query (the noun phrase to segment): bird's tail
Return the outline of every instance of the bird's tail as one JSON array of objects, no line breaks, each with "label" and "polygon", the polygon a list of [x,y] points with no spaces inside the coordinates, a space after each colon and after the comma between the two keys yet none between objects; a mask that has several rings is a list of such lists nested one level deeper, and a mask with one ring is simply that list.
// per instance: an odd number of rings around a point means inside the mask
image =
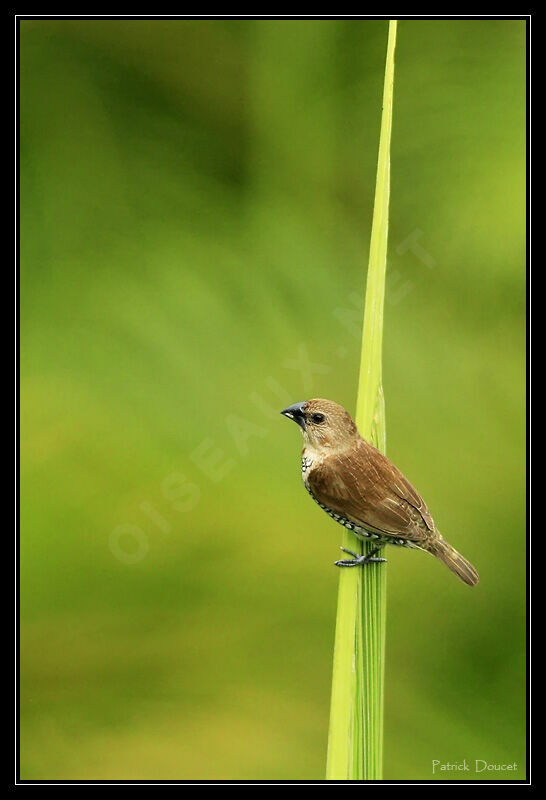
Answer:
[{"label": "bird's tail", "polygon": [[466,584],[472,586],[476,585],[479,580],[479,576],[475,568],[442,537],[440,536],[429,542],[427,549],[430,553],[438,558]]}]

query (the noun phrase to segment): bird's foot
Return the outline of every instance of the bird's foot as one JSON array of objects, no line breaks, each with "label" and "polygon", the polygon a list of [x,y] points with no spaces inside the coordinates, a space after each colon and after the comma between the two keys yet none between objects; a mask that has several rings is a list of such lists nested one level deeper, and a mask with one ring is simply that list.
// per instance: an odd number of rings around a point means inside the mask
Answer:
[{"label": "bird's foot", "polygon": [[367,554],[359,554],[342,547],[340,549],[354,558],[350,559],[344,559],[334,562],[337,567],[351,567],[359,565],[364,565],[370,563],[377,563],[386,562],[387,559],[380,557],[374,557],[380,550],[380,548],[376,548]]}]

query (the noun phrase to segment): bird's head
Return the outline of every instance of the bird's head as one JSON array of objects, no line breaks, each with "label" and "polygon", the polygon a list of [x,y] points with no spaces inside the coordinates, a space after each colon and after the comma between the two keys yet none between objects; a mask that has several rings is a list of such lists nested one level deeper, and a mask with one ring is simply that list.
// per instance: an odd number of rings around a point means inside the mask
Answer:
[{"label": "bird's head", "polygon": [[281,413],[296,422],[301,428],[306,447],[317,451],[330,452],[338,450],[343,450],[351,446],[359,436],[356,425],[347,411],[337,403],[321,398],[316,398],[300,403],[296,403],[284,409]]}]

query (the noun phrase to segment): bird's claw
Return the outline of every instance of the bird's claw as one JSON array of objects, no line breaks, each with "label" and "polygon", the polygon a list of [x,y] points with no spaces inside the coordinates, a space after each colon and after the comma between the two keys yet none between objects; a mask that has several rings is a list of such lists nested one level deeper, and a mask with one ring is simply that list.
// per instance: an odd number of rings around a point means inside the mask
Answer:
[{"label": "bird's claw", "polygon": [[359,565],[364,565],[370,563],[379,563],[386,562],[387,559],[380,557],[374,557],[375,553],[379,552],[380,548],[377,548],[367,554],[358,554],[343,547],[339,547],[342,551],[352,556],[352,559],[344,559],[334,562],[335,565],[339,567],[351,567]]}]

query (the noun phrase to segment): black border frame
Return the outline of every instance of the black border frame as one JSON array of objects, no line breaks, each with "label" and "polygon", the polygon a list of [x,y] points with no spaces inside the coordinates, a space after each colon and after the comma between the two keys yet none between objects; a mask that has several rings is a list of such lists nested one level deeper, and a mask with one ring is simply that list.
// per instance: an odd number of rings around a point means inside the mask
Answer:
[{"label": "black border frame", "polygon": [[[15,552],[16,577],[15,581],[15,780],[8,786],[41,785],[214,785],[342,785],[346,784],[433,785],[463,786],[532,785],[530,775],[531,761],[530,676],[530,581],[531,577],[530,538],[530,358],[531,354],[530,331],[530,215],[531,209],[530,162],[531,43],[530,39],[532,13],[521,15],[356,15],[259,15],[149,15],[20,15],[14,12],[15,30],[15,225],[15,315],[16,319],[15,340],[15,450],[16,472],[15,501],[16,513]],[[526,339],[527,393],[526,404],[527,414],[526,437],[528,464],[527,488],[527,598],[526,641],[527,668],[526,697],[527,725],[526,758],[527,778],[523,780],[459,781],[433,780],[382,780],[370,782],[351,780],[346,781],[310,780],[131,780],[76,780],[20,779],[20,700],[20,635],[19,631],[20,613],[19,575],[20,559],[20,489],[19,478],[20,456],[19,440],[20,424],[20,318],[19,313],[20,291],[20,216],[19,212],[20,194],[20,160],[19,137],[20,102],[20,22],[25,21],[48,20],[84,21],[89,20],[129,20],[133,21],[176,20],[333,20],[345,19],[356,20],[387,20],[393,17],[404,20],[519,20],[526,22],[527,155],[526,160],[527,189],[526,300],[527,320]]]}]

